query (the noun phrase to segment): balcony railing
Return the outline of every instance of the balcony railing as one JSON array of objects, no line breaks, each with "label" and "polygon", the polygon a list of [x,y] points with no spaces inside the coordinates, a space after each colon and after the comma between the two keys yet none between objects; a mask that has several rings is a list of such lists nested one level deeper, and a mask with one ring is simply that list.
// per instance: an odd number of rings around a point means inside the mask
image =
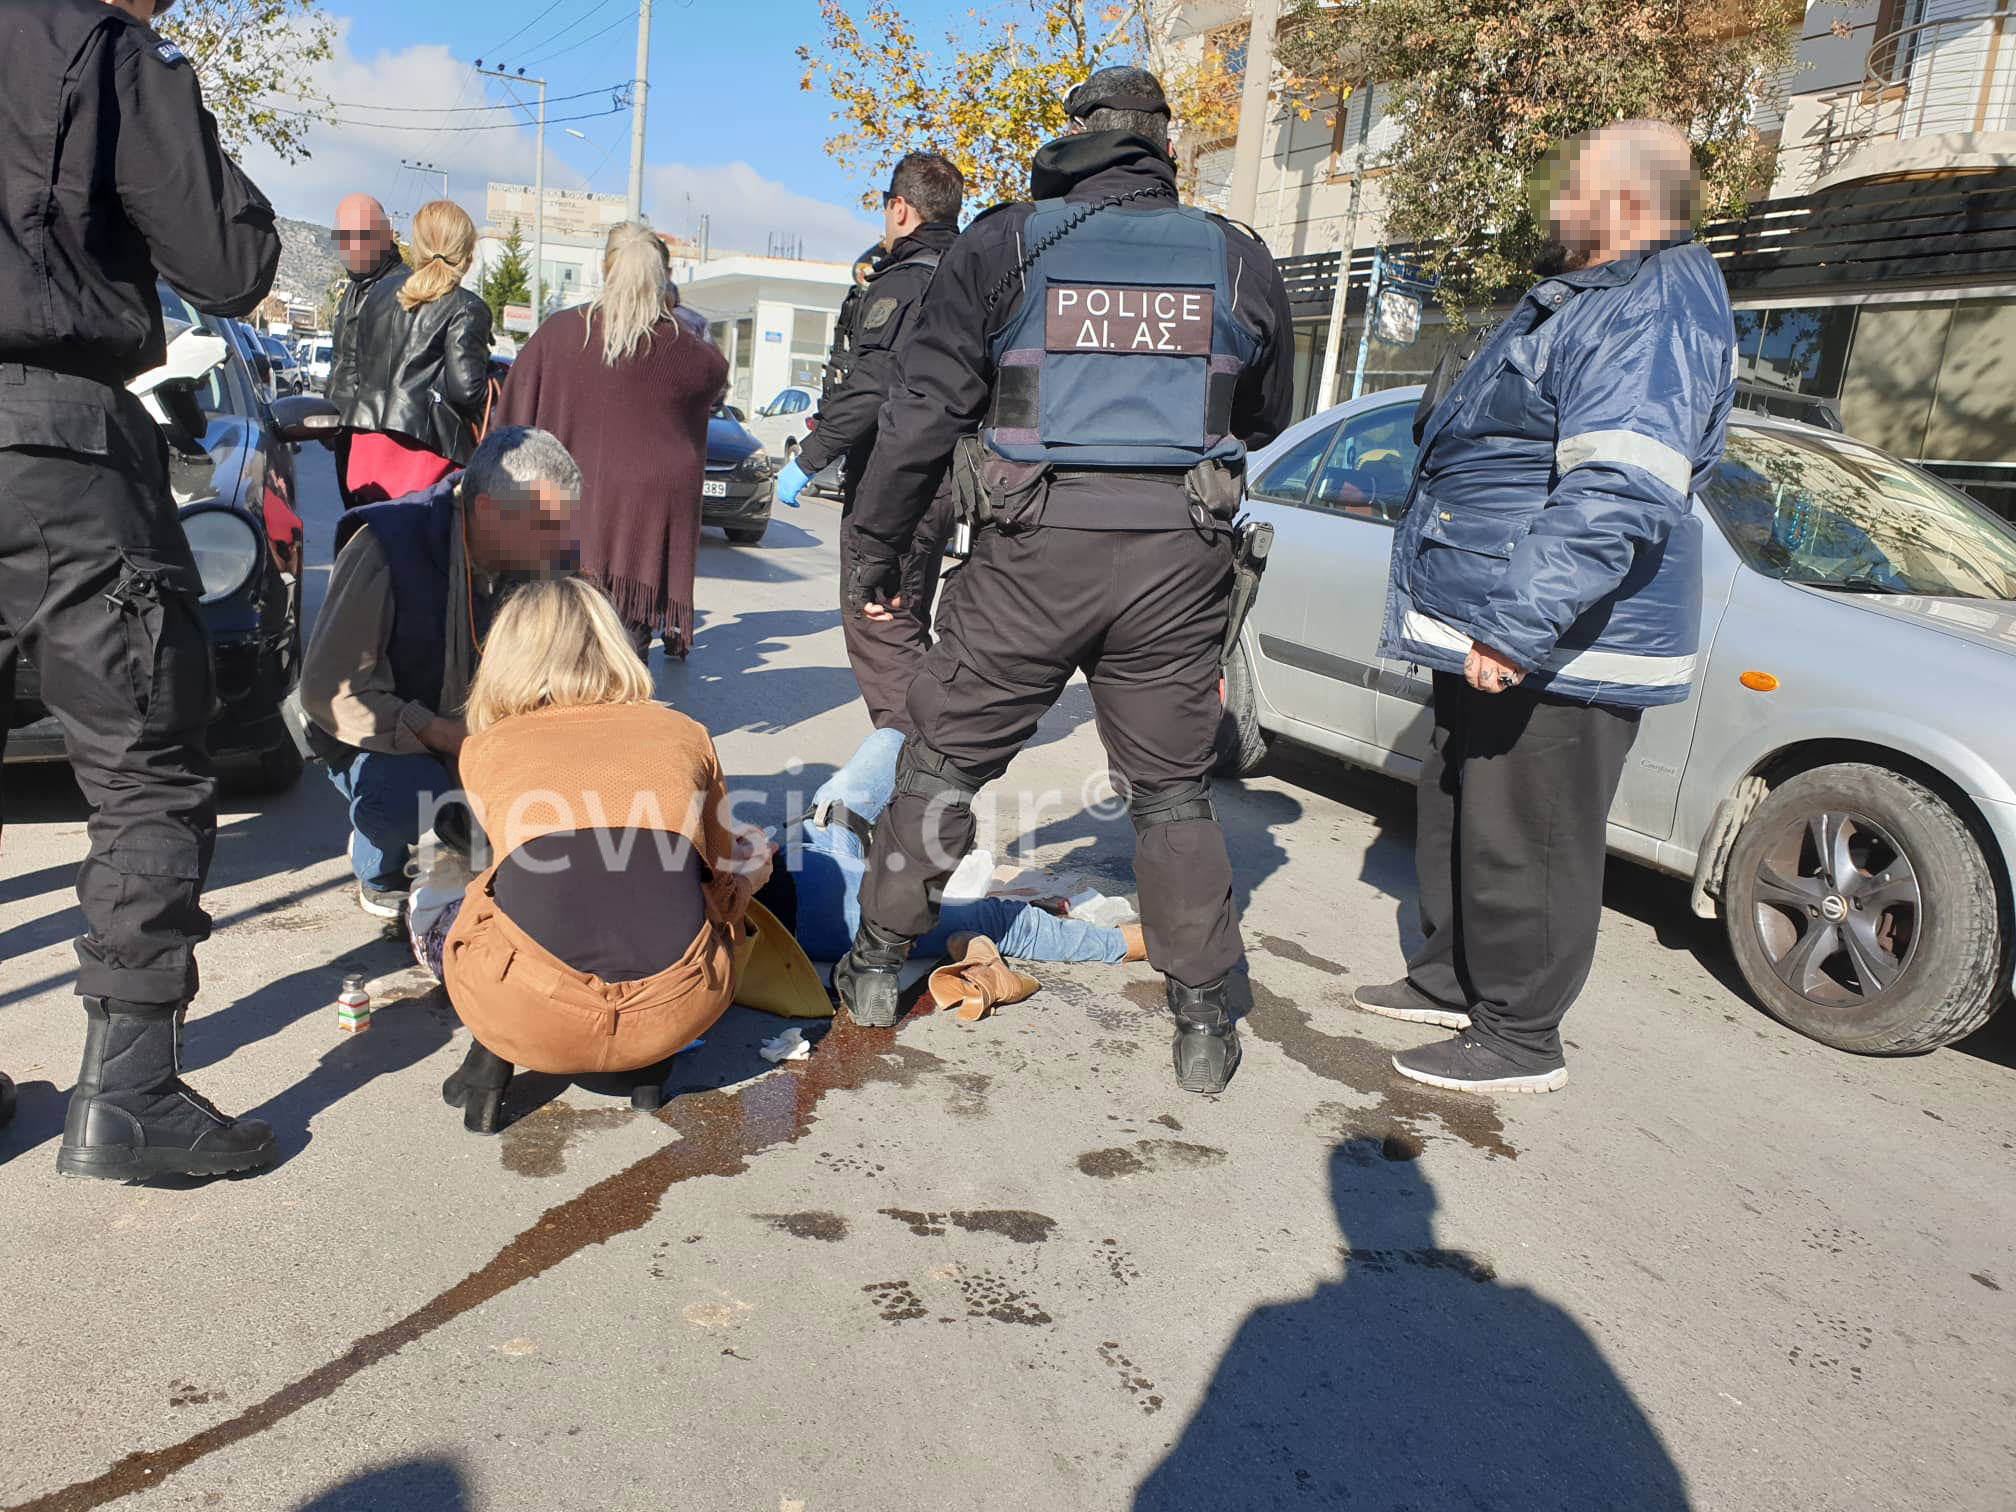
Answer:
[{"label": "balcony railing", "polygon": [[1895,30],[1878,39],[1869,52],[1862,82],[1823,97],[1823,114],[1807,137],[1816,150],[1818,171],[1822,176],[1863,143],[1953,134],[2016,131],[2016,13],[1996,12],[1921,21]]}]

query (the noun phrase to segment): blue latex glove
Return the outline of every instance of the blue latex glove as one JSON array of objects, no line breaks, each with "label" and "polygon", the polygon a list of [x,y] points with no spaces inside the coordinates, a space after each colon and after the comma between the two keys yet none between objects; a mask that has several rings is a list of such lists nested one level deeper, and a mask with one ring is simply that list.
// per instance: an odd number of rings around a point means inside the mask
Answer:
[{"label": "blue latex glove", "polygon": [[794,456],[776,476],[775,495],[777,502],[790,507],[797,507],[799,494],[810,480],[808,475],[800,466]]}]

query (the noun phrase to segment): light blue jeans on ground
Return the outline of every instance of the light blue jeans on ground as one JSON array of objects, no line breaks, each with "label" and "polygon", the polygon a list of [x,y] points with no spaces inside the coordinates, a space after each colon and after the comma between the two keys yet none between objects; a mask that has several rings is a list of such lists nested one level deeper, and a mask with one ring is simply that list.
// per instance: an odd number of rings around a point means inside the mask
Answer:
[{"label": "light blue jeans on ground", "polygon": [[349,856],[359,883],[376,890],[404,891],[409,885],[406,869],[413,848],[432,820],[437,800],[458,788],[445,767],[433,755],[358,751],[340,771],[333,763],[327,770],[331,782],[347,801],[353,834]]},{"label": "light blue jeans on ground", "polygon": [[[928,958],[943,954],[951,934],[976,933],[992,939],[1006,958],[1034,961],[1125,961],[1127,945],[1121,931],[1056,916],[1017,900],[987,898],[944,904],[937,928],[914,944],[911,956]],[[842,824],[823,826],[809,819],[788,856],[796,883],[798,906],[796,937],[811,959],[835,961],[848,951],[860,923],[859,890],[867,868],[860,839]],[[831,799],[873,824],[890,799],[904,734],[885,728],[870,735],[845,766],[815,794],[815,812]]]}]

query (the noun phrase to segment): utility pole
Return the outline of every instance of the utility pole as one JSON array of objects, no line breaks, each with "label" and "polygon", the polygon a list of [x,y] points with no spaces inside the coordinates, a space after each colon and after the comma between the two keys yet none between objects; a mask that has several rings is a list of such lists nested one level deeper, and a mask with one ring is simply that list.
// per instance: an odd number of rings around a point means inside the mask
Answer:
[{"label": "utility pole", "polygon": [[1253,0],[1228,212],[1231,220],[1250,225],[1255,215],[1261,160],[1264,152],[1275,38],[1279,9],[1278,0]]},{"label": "utility pole", "polygon": [[[1366,161],[1366,140],[1370,131],[1373,87],[1368,84],[1351,184],[1351,190],[1328,327],[1317,402],[1318,411],[1326,410],[1333,404],[1347,304],[1349,278],[1354,257]],[[1355,95],[1346,99],[1340,108],[1348,113],[1355,99]],[[1370,320],[1373,313],[1368,299],[1366,319]]]},{"label": "utility pole", "polygon": [[642,220],[642,207],[648,84],[648,69],[652,0],[640,0],[635,73],[632,88],[632,134],[630,172],[626,215],[632,221]]},{"label": "utility pole", "polygon": [[[536,122],[534,249],[531,272],[532,328],[536,333],[543,318],[543,184],[547,81],[543,78],[526,78],[521,67],[515,74],[483,68],[480,58],[476,63],[476,71],[485,76],[498,78],[509,84],[521,83],[536,86],[539,92]],[[513,92],[513,102],[524,108]]]},{"label": "utility pole", "polygon": [[439,174],[441,179],[441,199],[447,199],[449,192],[449,178],[446,170],[430,163],[401,158],[401,166],[419,173]]}]

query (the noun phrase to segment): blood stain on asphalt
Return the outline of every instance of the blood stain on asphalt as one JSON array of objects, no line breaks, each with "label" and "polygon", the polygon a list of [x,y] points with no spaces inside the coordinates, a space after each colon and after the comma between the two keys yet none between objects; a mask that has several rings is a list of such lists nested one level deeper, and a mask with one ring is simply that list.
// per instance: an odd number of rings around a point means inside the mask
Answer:
[{"label": "blood stain on asphalt", "polygon": [[817,1210],[775,1214],[758,1214],[752,1215],[775,1229],[796,1238],[815,1240],[832,1243],[844,1239],[850,1230],[847,1220],[839,1214]]},{"label": "blood stain on asphalt", "polygon": [[1258,938],[1258,945],[1269,954],[1313,969],[1328,975],[1341,976],[1348,974],[1348,967],[1312,953],[1296,942],[1271,935],[1263,935]]},{"label": "blood stain on asphalt", "polygon": [[[1241,1018],[1242,1027],[1277,1047],[1309,1071],[1378,1100],[1375,1106],[1352,1112],[1349,1126],[1336,1130],[1341,1139],[1370,1139],[1385,1153],[1391,1135],[1420,1136],[1428,1119],[1438,1121],[1446,1132],[1495,1158],[1517,1159],[1519,1152],[1505,1140],[1503,1118],[1488,1098],[1441,1091],[1402,1077],[1391,1066],[1392,1048],[1359,1036],[1333,1034],[1319,1030],[1306,1010],[1258,981],[1247,981],[1253,1005]],[[1342,1009],[1346,1001],[1340,995],[1332,1000]]]},{"label": "blood stain on asphalt", "polygon": [[942,1058],[898,1042],[894,1030],[861,1028],[842,1014],[819,1040],[817,1054],[781,1075],[766,1076],[732,1090],[718,1089],[678,1096],[655,1116],[681,1136],[547,1211],[483,1265],[406,1316],[357,1340],[344,1353],[245,1409],[177,1443],[128,1455],[102,1473],[5,1508],[3,1512],[81,1512],[163,1484],[164,1480],[211,1454],[249,1439],[330,1395],[370,1367],[524,1281],[540,1276],[586,1248],[636,1230],[655,1216],[668,1189],[699,1176],[737,1176],[761,1152],[798,1141],[817,1123],[817,1107],[827,1094],[884,1083],[907,1089],[923,1074],[944,1068]]},{"label": "blood stain on asphalt", "polygon": [[1076,1163],[1083,1174],[1106,1179],[1168,1168],[1194,1168],[1222,1164],[1227,1158],[1226,1151],[1211,1146],[1170,1139],[1142,1139],[1132,1145],[1089,1152],[1080,1155]]},{"label": "blood stain on asphalt", "polygon": [[586,1135],[626,1125],[636,1116],[627,1108],[578,1108],[560,1103],[550,1103],[511,1122],[498,1137],[504,1168],[525,1177],[549,1177],[565,1172],[567,1151]]}]

